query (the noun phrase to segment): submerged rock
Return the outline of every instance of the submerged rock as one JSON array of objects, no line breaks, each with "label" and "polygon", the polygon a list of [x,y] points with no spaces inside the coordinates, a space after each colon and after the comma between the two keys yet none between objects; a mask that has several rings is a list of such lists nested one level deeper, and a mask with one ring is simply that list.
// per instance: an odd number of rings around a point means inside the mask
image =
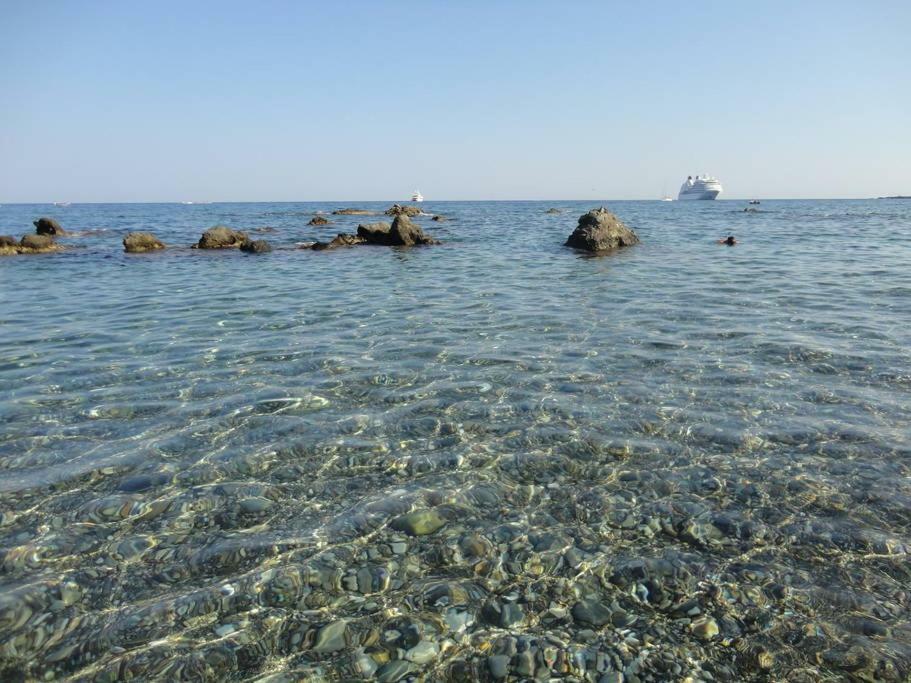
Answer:
[{"label": "submerged rock", "polygon": [[372,244],[389,244],[389,232],[391,228],[391,224],[384,222],[375,222],[377,223],[362,224],[358,225],[357,232],[357,236],[361,238],[364,242]]},{"label": "submerged rock", "polygon": [[547,214],[558,214],[562,213],[561,210],[555,208],[551,208],[547,210],[544,212]]},{"label": "submerged rock", "polygon": [[333,215],[375,215],[375,212],[363,209],[349,208],[344,209],[339,209],[332,212]]},{"label": "submerged rock", "polygon": [[603,207],[590,211],[579,218],[578,226],[566,241],[565,246],[595,252],[602,252],[636,244],[640,241],[637,235],[620,221],[616,216]]},{"label": "submerged rock", "polygon": [[433,509],[427,509],[413,512],[394,519],[391,523],[391,527],[396,530],[401,531],[413,536],[419,536],[432,534],[441,528],[446,525],[447,521],[439,512]]},{"label": "submerged rock", "polygon": [[62,227],[57,220],[46,217],[42,217],[33,222],[36,229],[36,234],[41,235],[48,235],[57,236],[66,235],[66,231]]},{"label": "submerged rock", "polygon": [[312,217],[308,224],[312,226],[322,225],[326,225],[330,223],[330,221],[324,217],[319,215],[315,215],[317,216]]},{"label": "submerged rock", "polygon": [[272,248],[266,240],[257,240],[253,241],[246,239],[240,246],[240,250],[249,253],[266,253],[272,251]]},{"label": "submerged rock", "polygon": [[205,231],[198,242],[195,248],[204,249],[235,248],[239,248],[248,238],[247,234],[241,231],[236,231],[225,226],[216,226]]},{"label": "submerged rock", "polygon": [[420,215],[422,212],[420,207],[408,205],[404,206],[395,203],[394,205],[385,211],[384,213],[389,216],[397,216],[404,215],[410,217]]},{"label": "submerged rock", "polygon": [[444,216],[440,215],[434,215],[431,219],[432,221],[439,222],[445,221],[449,220]]},{"label": "submerged rock", "polygon": [[123,239],[124,250],[129,253],[139,253],[163,249],[167,246],[159,240],[154,234],[147,232],[130,232]]},{"label": "submerged rock", "polygon": [[362,237],[348,233],[340,233],[328,243],[322,242],[317,242],[306,247],[315,250],[323,250],[346,246],[352,246],[366,243]]}]

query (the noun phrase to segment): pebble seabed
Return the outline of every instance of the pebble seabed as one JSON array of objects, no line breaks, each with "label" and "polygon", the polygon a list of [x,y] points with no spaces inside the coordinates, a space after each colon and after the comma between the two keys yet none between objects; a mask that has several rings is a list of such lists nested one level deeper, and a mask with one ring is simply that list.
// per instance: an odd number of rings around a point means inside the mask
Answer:
[{"label": "pebble seabed", "polygon": [[[597,361],[549,365],[548,353],[440,352],[424,327],[430,376],[404,366],[378,375],[379,349],[369,363],[322,352],[307,356],[276,350],[262,383],[242,405],[229,405],[201,372],[188,397],[194,427],[160,436],[155,459],[107,464],[49,486],[10,486],[3,492],[0,513],[0,679],[95,681],[195,680],[300,681],[375,679],[379,681],[560,680],[611,683],[646,681],[907,681],[911,675],[911,569],[903,536],[880,530],[909,528],[908,449],[889,439],[873,442],[858,430],[829,423],[828,431],[780,429],[755,417],[752,429],[726,430],[686,415],[688,369],[677,369],[673,401],[657,404],[648,381],[619,383],[592,370]],[[147,387],[146,399],[73,406],[70,411],[92,426],[78,435],[87,449],[115,422],[152,420],[162,409],[155,382],[168,382],[168,369],[158,366],[132,378]],[[826,376],[872,372],[861,359],[792,346],[786,359]],[[3,452],[5,471],[54,464],[52,451],[19,442]],[[296,378],[308,362],[311,394],[282,389],[281,373],[293,364]],[[626,405],[609,428],[600,429],[587,404]],[[821,392],[805,398],[825,411],[836,395]],[[858,396],[853,407],[869,415],[878,411],[875,401]],[[716,375],[718,388],[736,381],[737,368]],[[766,373],[767,382],[788,381],[783,369]],[[206,450],[212,455],[182,459],[176,455]],[[478,329],[511,335],[493,322]]]}]

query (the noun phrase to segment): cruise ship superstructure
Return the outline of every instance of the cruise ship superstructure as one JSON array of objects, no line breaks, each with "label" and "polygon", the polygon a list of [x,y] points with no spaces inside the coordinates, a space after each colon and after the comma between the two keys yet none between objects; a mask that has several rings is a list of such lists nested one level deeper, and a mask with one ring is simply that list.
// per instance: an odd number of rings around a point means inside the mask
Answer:
[{"label": "cruise ship superstructure", "polygon": [[714,200],[723,190],[721,183],[717,178],[705,175],[694,177],[690,175],[681,187],[678,196],[678,200]]}]

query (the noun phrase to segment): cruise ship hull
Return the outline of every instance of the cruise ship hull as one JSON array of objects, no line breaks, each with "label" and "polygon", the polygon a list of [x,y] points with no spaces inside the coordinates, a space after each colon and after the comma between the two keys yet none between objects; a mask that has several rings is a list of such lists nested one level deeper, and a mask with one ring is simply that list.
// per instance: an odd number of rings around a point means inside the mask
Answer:
[{"label": "cruise ship hull", "polygon": [[681,201],[686,200],[715,200],[720,193],[720,190],[706,190],[702,191],[681,193],[677,199]]}]

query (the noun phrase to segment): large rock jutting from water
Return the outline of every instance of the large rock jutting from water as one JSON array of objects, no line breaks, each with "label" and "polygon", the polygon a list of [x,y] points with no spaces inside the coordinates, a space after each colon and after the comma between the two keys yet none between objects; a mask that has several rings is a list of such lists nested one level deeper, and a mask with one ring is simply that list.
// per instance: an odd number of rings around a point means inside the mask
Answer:
[{"label": "large rock jutting from water", "polygon": [[330,223],[330,221],[324,217],[319,215],[315,215],[317,216],[312,217],[308,224],[312,226],[319,226],[326,225]]},{"label": "large rock jutting from water", "polygon": [[198,242],[195,248],[204,249],[239,248],[248,239],[248,235],[244,232],[234,230],[224,226],[216,226],[205,231]]},{"label": "large rock jutting from water", "polygon": [[583,215],[579,219],[577,227],[567,240],[565,246],[576,248],[592,252],[603,252],[636,244],[640,241],[636,234],[626,226],[612,213],[602,206]]},{"label": "large rock jutting from water", "polygon": [[369,244],[374,244],[390,246],[408,246],[438,244],[436,240],[425,234],[421,228],[410,220],[407,215],[400,215],[395,218],[391,227],[386,223],[363,224],[358,226],[358,236],[363,238]]},{"label": "large rock jutting from water", "polygon": [[130,232],[123,239],[124,250],[129,253],[140,253],[158,250],[165,249],[166,245],[159,240],[154,234],[147,232]]},{"label": "large rock jutting from water", "polygon": [[240,250],[247,253],[267,253],[272,251],[270,244],[265,240],[258,240],[252,241],[247,238],[240,246]]},{"label": "large rock jutting from water", "polygon": [[59,223],[59,222],[54,219],[46,217],[42,217],[32,222],[36,229],[36,234],[41,235],[61,236],[67,234]]},{"label": "large rock jutting from water", "polygon": [[395,204],[384,212],[386,215],[396,217],[394,216],[404,215],[410,217],[416,216],[422,213],[421,208],[413,205],[407,205],[403,206],[398,204]]},{"label": "large rock jutting from water", "polygon": [[46,253],[60,251],[61,247],[54,242],[52,237],[48,235],[27,235],[23,236],[17,248],[17,253],[23,254],[42,253]]}]

